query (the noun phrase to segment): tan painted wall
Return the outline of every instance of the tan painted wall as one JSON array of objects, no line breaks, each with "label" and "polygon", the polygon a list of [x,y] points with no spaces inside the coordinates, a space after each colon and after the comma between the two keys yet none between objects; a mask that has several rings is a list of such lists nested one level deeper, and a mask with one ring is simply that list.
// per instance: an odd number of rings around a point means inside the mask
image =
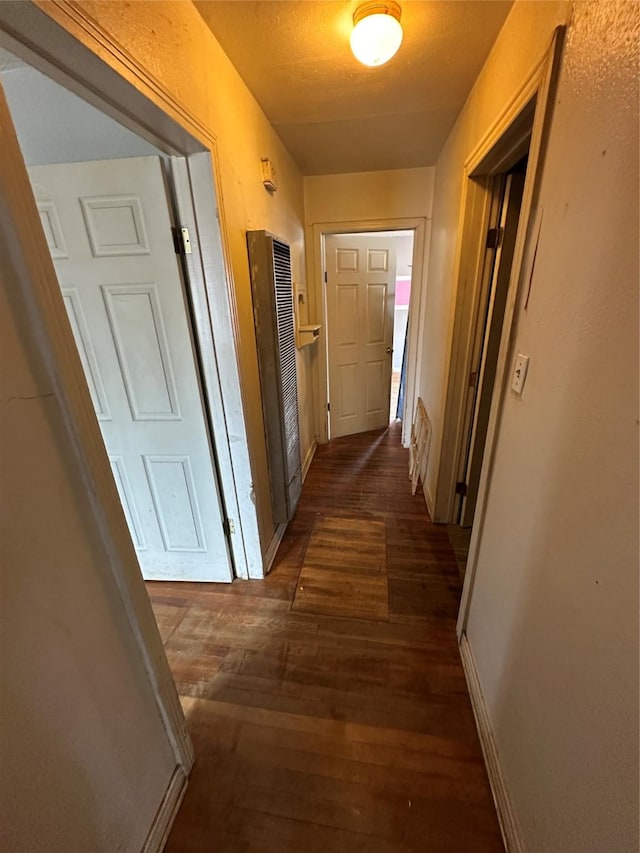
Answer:
[{"label": "tan painted wall", "polygon": [[[541,189],[544,216],[530,305],[517,319],[516,348],[532,358],[522,400],[508,395],[503,409],[468,631],[502,766],[527,851],[538,853],[614,851],[624,853],[638,850],[638,414],[638,12],[635,3],[576,3],[568,34]],[[427,314],[429,327],[424,374],[433,407],[442,397],[443,358],[450,330],[451,282],[463,160],[525,73],[548,44],[561,9],[557,4],[517,2],[437,166]]]},{"label": "tan painted wall", "polygon": [[304,180],[305,224],[310,226],[316,223],[422,217],[431,217],[433,186],[435,171],[433,167],[317,176],[306,176]]},{"label": "tan painted wall", "polygon": [[[197,117],[217,140],[224,211],[238,311],[241,352],[241,375],[263,553],[268,546],[274,531],[270,506],[269,485],[260,396],[245,231],[251,229],[265,229],[291,243],[294,281],[304,281],[303,187],[301,174],[251,94],[192,4],[173,0],[141,1],[135,3],[135,14],[126,3],[83,0],[77,5],[90,16],[147,71],[171,93],[178,104]],[[298,359],[301,433],[303,459],[313,439],[313,407],[309,403],[309,354],[305,350]],[[272,196],[262,187],[260,159],[268,156],[273,160],[279,175],[279,190]],[[87,44],[85,35],[73,29],[74,34]],[[41,3],[43,10],[49,11],[47,3]]]},{"label": "tan painted wall", "polygon": [[11,236],[3,179],[0,183],[0,319],[0,657],[0,704],[2,723],[0,746],[0,850],[13,852],[140,851],[163,797],[176,764],[143,664],[110,574],[110,561],[63,423],[59,402],[32,335],[34,327],[20,299],[17,240]]}]

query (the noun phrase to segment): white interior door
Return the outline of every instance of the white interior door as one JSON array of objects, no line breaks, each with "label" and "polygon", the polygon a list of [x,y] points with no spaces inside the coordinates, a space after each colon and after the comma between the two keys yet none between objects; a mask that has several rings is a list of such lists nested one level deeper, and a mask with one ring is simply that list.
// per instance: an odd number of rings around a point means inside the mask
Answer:
[{"label": "white interior door", "polygon": [[329,235],[325,241],[326,287],[330,415],[331,438],[386,427],[389,421],[396,268],[395,238],[365,235]]},{"label": "white interior door", "polygon": [[231,581],[232,572],[196,365],[180,269],[173,245],[166,191],[159,157],[126,159],[31,167],[29,172],[52,257],[125,514],[145,579],[212,581]]}]

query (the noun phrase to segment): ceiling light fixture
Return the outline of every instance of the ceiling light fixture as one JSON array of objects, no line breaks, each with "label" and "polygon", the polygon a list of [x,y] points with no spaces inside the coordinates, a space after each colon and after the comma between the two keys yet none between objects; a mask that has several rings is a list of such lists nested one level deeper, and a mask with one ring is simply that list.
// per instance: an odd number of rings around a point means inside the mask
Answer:
[{"label": "ceiling light fixture", "polygon": [[353,16],[354,27],[350,39],[351,48],[354,55],[360,62],[368,66],[378,66],[384,64],[393,57],[401,45],[403,37],[403,31],[400,23],[401,11],[399,3],[389,0],[382,2],[378,0],[370,0],[359,5],[356,9]]}]

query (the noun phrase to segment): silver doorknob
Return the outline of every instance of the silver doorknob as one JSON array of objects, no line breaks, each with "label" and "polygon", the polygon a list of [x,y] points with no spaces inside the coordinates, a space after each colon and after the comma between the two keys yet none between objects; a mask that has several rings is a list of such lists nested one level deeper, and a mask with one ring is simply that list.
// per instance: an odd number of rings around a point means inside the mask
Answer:
[{"label": "silver doorknob", "polygon": [[394,350],[390,347],[388,347],[387,346],[386,351],[387,354],[391,354],[393,351]]}]

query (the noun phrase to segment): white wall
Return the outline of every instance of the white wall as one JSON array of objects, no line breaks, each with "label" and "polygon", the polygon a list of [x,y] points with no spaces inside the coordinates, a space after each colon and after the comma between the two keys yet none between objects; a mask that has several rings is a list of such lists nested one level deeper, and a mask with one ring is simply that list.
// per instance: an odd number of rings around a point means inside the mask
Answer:
[{"label": "white wall", "polygon": [[28,66],[22,65],[0,73],[0,80],[9,104],[25,161],[28,166],[141,156],[162,154],[158,149],[43,74]]},{"label": "white wall", "polygon": [[413,249],[414,235],[412,233],[407,235],[403,234],[395,237],[396,253],[396,276],[411,276],[413,257]]},{"label": "white wall", "polygon": [[[3,154],[0,175],[0,536],[0,703],[2,722],[0,745],[0,849],[13,853],[89,851],[140,851],[177,765],[139,653],[111,575],[112,554],[107,552],[66,427],[57,394],[38,346],[33,320],[22,300],[18,268],[34,256],[32,239],[24,246],[12,231],[13,213],[6,186],[17,181],[16,170],[7,164],[7,126],[0,133]],[[27,177],[23,174],[22,196],[28,192]]]},{"label": "white wall", "polygon": [[[467,631],[509,792],[528,853],[625,853],[638,850],[638,48],[639,20],[636,4],[580,2],[572,10],[539,199],[544,213],[529,307],[518,315],[515,348],[531,357],[523,399],[508,395],[503,408]],[[440,398],[441,353],[448,339],[436,326],[446,328],[453,300],[451,285],[463,161],[523,76],[549,44],[554,23],[563,11],[557,4],[517,2],[437,165],[430,276],[425,377],[433,401]]]},{"label": "white wall", "polygon": [[[274,534],[257,360],[246,239],[247,229],[266,229],[291,244],[294,281],[305,282],[302,175],[258,105],[192,3],[166,0],[136,2],[134,15],[126,5],[83,0],[77,6],[93,20],[143,68],[146,75],[170,92],[178,105],[193,114],[217,141],[225,229],[229,247],[238,318],[240,370],[262,550],[265,554]],[[298,359],[301,447],[303,459],[313,440],[313,408],[311,396],[310,366],[312,346],[301,352]],[[47,5],[43,9],[84,44],[117,68],[116,59],[102,49],[85,28],[77,27],[62,9]],[[279,190],[271,196],[261,183],[261,157],[271,157],[279,175]],[[166,109],[153,86],[146,95]]]}]

